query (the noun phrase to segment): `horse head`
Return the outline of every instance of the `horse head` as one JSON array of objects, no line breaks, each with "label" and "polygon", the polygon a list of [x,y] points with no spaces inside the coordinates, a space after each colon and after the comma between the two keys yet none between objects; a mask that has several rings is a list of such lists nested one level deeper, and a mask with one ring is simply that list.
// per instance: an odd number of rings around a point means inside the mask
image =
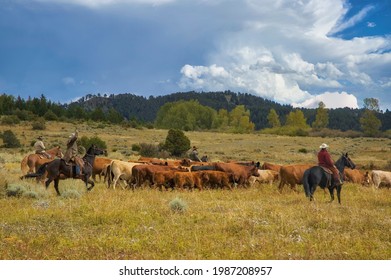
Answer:
[{"label": "horse head", "polygon": [[349,168],[354,169],[356,166],[350,158],[349,159],[348,153],[344,153],[346,154],[342,154],[341,158],[343,159],[344,166],[348,167]]},{"label": "horse head", "polygon": [[96,145],[92,144],[87,151],[86,154],[95,156],[97,155],[101,155],[106,154],[107,156],[107,151],[97,147]]}]

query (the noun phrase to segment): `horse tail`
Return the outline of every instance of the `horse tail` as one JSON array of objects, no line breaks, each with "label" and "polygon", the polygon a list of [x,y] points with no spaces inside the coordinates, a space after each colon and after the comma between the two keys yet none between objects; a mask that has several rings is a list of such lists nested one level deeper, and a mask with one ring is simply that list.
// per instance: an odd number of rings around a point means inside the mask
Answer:
[{"label": "horse tail", "polygon": [[27,174],[29,170],[28,163],[28,159],[29,155],[28,155],[24,157],[21,162],[21,170],[23,175]]},{"label": "horse tail", "polygon": [[310,197],[311,195],[310,184],[309,180],[310,182],[310,170],[312,169],[308,169],[304,172],[303,177],[303,185],[306,196],[306,197]]},{"label": "horse tail", "polygon": [[45,174],[46,170],[46,167],[48,163],[49,162],[42,164],[36,172],[37,173],[30,173],[25,175],[21,177],[21,179],[30,178],[34,178],[41,177]]}]

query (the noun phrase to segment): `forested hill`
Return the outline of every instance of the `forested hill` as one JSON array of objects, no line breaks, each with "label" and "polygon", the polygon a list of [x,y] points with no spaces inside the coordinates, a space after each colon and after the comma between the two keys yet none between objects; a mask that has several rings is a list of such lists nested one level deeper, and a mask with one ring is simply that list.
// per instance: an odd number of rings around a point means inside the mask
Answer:
[{"label": "forested hill", "polygon": [[[87,110],[93,110],[100,107],[104,112],[112,108],[119,112],[123,116],[128,119],[135,119],[145,122],[154,122],[161,106],[168,102],[173,102],[181,100],[196,100],[202,105],[210,107],[216,110],[223,109],[230,111],[238,105],[243,105],[251,112],[250,119],[255,125],[255,129],[261,129],[268,126],[267,116],[271,108],[275,109],[283,124],[288,113],[296,109],[291,106],[284,105],[259,97],[249,94],[236,93],[228,91],[222,92],[195,92],[180,92],[167,95],[147,98],[131,94],[107,95],[87,95],[76,102],[69,105],[70,107],[75,106],[80,106]],[[338,129],[343,131],[350,130],[360,130],[360,124],[359,120],[363,113],[363,109],[338,108],[340,109],[329,109],[329,128],[334,129]],[[379,113],[377,117],[381,120],[382,124],[381,130],[386,130],[391,129],[391,112],[387,111],[383,113]],[[310,124],[315,120],[316,109],[301,109],[307,119],[307,123]]]},{"label": "forested hill", "polygon": [[193,92],[180,92],[162,96],[155,97],[151,96],[148,98],[131,94],[124,94],[104,96],[93,96],[89,95],[75,102],[87,110],[93,110],[97,108],[102,108],[103,112],[113,108],[128,119],[134,118],[141,121],[148,122],[154,122],[156,118],[157,113],[161,106],[168,102],[174,102],[182,100],[188,101],[191,100],[197,100],[201,105],[210,107],[216,110],[223,109],[230,111],[238,105],[243,105],[251,112],[251,121],[256,124],[256,129],[262,128],[267,126],[267,115],[272,107],[282,118],[292,110],[292,106],[282,105],[277,103],[263,98],[248,94],[234,93],[229,91],[221,92]]}]

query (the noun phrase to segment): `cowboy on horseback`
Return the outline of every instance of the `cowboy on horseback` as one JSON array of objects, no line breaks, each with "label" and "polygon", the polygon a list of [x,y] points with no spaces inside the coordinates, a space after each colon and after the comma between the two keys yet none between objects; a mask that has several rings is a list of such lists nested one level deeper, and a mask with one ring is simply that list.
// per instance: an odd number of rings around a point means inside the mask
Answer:
[{"label": "cowboy on horseback", "polygon": [[330,170],[332,172],[334,180],[334,183],[337,187],[337,185],[341,185],[343,183],[340,177],[339,171],[338,170],[327,149],[329,147],[327,144],[323,143],[320,147],[320,151],[318,153],[318,165],[325,168]]},{"label": "cowboy on horseback", "polygon": [[41,136],[40,135],[37,139],[37,140],[34,145],[35,153],[36,154],[41,155],[45,158],[51,159],[51,155],[46,152],[46,148],[43,142],[43,137]]},{"label": "cowboy on horseback", "polygon": [[84,166],[84,162],[83,161],[78,155],[78,146],[76,140],[77,142],[78,136],[78,130],[74,130],[76,131],[70,135],[68,140],[67,143],[67,150],[63,158],[66,164],[69,165],[75,164],[76,175],[82,175]]}]

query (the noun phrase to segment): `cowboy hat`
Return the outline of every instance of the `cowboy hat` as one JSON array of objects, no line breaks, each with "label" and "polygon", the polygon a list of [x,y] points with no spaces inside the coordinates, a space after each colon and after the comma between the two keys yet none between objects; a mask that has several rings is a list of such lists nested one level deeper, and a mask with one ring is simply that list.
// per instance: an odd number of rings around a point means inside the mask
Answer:
[{"label": "cowboy hat", "polygon": [[321,144],[322,145],[318,148],[324,149],[330,147],[326,144],[325,143]]}]

